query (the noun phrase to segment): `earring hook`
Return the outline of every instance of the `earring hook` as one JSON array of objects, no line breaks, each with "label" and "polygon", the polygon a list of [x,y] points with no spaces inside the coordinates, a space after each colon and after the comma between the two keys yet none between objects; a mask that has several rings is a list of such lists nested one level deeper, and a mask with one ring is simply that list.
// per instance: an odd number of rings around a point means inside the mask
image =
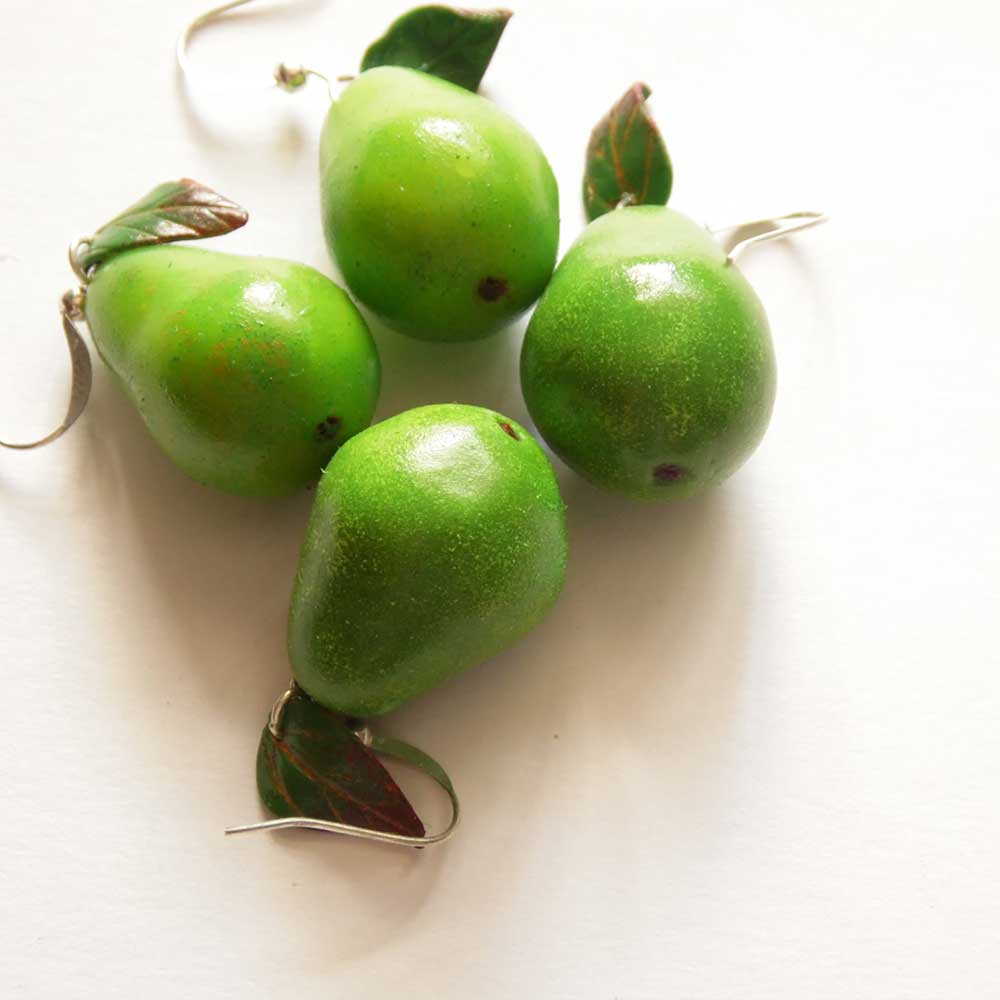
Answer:
[{"label": "earring hook", "polygon": [[15,450],[31,450],[51,443],[68,431],[84,411],[90,396],[93,378],[93,368],[88,348],[80,332],[78,324],[84,320],[85,288],[87,276],[80,271],[76,259],[76,245],[70,249],[70,262],[82,283],[80,288],[68,291],[61,297],[60,312],[64,334],[70,355],[71,369],[71,388],[65,416],[57,428],[41,439],[27,443],[14,443],[0,440],[0,447]]},{"label": "earring hook", "polygon": [[[376,830],[350,824],[308,817],[285,817],[227,828],[224,832],[228,835],[261,830],[274,830],[296,828],[339,834],[383,843],[420,848],[442,843],[451,837],[457,827],[460,816],[460,803],[450,778],[440,764],[423,751],[402,741],[374,734],[368,725],[359,720],[352,728],[356,736],[364,746],[383,756],[399,760],[416,768],[434,780],[447,793],[452,809],[451,817],[445,828],[436,834],[415,836]],[[280,739],[282,734],[284,709],[299,689],[293,678],[287,689],[274,703],[270,711],[267,726],[274,738]]]},{"label": "earring hook", "polygon": [[309,829],[401,846],[421,848],[442,843],[450,838],[457,828],[460,817],[460,804],[455,790],[447,774],[435,760],[415,747],[402,741],[374,735],[366,727],[357,734],[367,746],[380,755],[396,759],[414,766],[433,779],[447,793],[452,809],[451,817],[445,828],[436,834],[413,836],[371,829],[349,824],[307,817],[287,817],[231,827],[224,831],[226,835],[262,830]]},{"label": "earring hook", "polygon": [[796,232],[822,224],[829,220],[829,216],[819,212],[798,212],[774,218],[765,219],[710,231],[726,251],[728,262],[732,262],[736,256],[752,245],[768,240],[783,237]]},{"label": "earring hook", "polygon": [[[230,1],[213,8],[197,16],[186,25],[177,38],[175,52],[177,65],[184,78],[190,80],[194,78],[190,56],[188,50],[192,38],[203,26],[219,19],[229,12],[253,2],[253,0],[228,0]],[[301,66],[290,66],[281,62],[275,69],[273,75],[274,85],[288,92],[292,92],[303,87],[311,75],[324,81],[331,101],[334,99],[330,79],[321,72]]]}]

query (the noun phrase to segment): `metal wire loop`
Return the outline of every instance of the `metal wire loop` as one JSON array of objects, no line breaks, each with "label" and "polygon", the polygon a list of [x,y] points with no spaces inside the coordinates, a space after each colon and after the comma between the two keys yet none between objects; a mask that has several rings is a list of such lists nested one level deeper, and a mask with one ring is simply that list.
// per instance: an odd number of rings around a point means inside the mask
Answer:
[{"label": "metal wire loop", "polygon": [[821,212],[798,212],[714,230],[710,231],[726,251],[728,261],[732,262],[736,256],[755,244],[768,240],[784,237],[790,234],[825,223],[829,217]]},{"label": "metal wire loop", "polygon": [[[192,71],[192,64],[189,52],[189,46],[192,38],[202,27],[222,17],[229,12],[253,2],[253,0],[231,0],[226,3],[213,8],[196,17],[187,24],[177,38],[175,50],[177,64],[183,76],[190,81],[196,76]],[[273,75],[273,84],[284,90],[291,92],[299,89],[306,84],[310,76],[323,80],[332,101],[333,97],[330,79],[321,72],[301,66],[289,66],[282,62],[275,69]]]},{"label": "metal wire loop", "polygon": [[78,327],[84,316],[85,291],[82,287],[75,290],[69,290],[62,296],[60,308],[63,330],[70,356],[71,366],[71,388],[65,416],[57,428],[41,439],[26,443],[13,443],[0,440],[0,447],[15,450],[29,450],[41,447],[58,439],[75,423],[86,407],[92,387],[93,373],[89,351]]},{"label": "metal wire loop", "polygon": [[[407,743],[375,734],[363,720],[358,720],[354,731],[362,743],[380,755],[396,759],[415,767],[434,780],[447,793],[452,809],[450,820],[444,829],[434,835],[414,836],[376,830],[349,824],[307,817],[285,817],[227,828],[226,835],[263,830],[308,829],[337,834],[389,844],[419,848],[443,843],[453,835],[460,819],[460,803],[451,781],[444,769],[429,755]],[[268,728],[275,738],[280,738],[284,708],[297,689],[293,679],[286,691],[276,700],[269,715]]]}]

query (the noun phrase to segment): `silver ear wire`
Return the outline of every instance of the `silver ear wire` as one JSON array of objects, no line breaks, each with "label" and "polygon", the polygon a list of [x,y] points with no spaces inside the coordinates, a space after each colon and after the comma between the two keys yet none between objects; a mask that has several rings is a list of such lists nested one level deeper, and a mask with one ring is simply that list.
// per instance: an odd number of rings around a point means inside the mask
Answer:
[{"label": "silver ear wire", "polygon": [[[220,18],[229,12],[252,2],[254,0],[229,0],[231,1],[211,9],[196,17],[188,23],[178,36],[175,50],[177,65],[183,77],[191,82],[195,79],[188,49],[192,38],[203,26]],[[290,93],[304,86],[310,76],[317,77],[325,82],[331,101],[333,97],[330,81],[327,76],[315,70],[300,66],[291,67],[282,62],[275,69],[273,75],[274,85]]]},{"label": "silver ear wire", "polygon": [[774,218],[765,219],[710,231],[727,253],[727,260],[731,262],[747,248],[757,243],[786,236],[793,233],[828,222],[828,216],[819,212],[798,212]]},{"label": "silver ear wire", "polygon": [[343,823],[307,817],[286,817],[227,828],[224,832],[228,835],[262,830],[307,829],[343,835],[392,845],[421,848],[442,843],[452,836],[460,820],[460,803],[454,788],[446,773],[437,762],[416,748],[401,741],[380,737],[367,731],[364,735],[366,744],[377,753],[397,759],[416,767],[437,782],[448,796],[452,810],[451,818],[445,828],[438,833],[413,836],[371,829]]},{"label": "silver ear wire", "polygon": [[[61,297],[60,312],[64,334],[70,355],[71,367],[71,388],[66,413],[60,425],[53,432],[38,440],[27,443],[15,443],[0,441],[0,447],[15,450],[31,450],[53,442],[64,434],[76,421],[84,411],[91,392],[93,376],[92,364],[88,348],[80,332],[78,324],[84,320],[85,288],[81,287],[76,290],[69,290]],[[80,270],[76,256],[77,244],[70,248],[70,264],[84,286],[88,276]]]},{"label": "silver ear wire", "polygon": [[[376,830],[349,824],[307,817],[287,817],[230,827],[224,831],[226,835],[262,830],[309,829],[390,844],[420,848],[442,843],[451,837],[459,822],[460,804],[450,778],[441,766],[427,754],[407,743],[375,734],[365,722],[358,720],[352,727],[358,739],[377,754],[399,760],[416,768],[434,780],[447,794],[453,810],[447,826],[437,834],[414,836]],[[278,740],[282,737],[284,709],[297,690],[297,683],[292,679],[284,693],[275,701],[270,710],[267,727],[273,737]]]}]

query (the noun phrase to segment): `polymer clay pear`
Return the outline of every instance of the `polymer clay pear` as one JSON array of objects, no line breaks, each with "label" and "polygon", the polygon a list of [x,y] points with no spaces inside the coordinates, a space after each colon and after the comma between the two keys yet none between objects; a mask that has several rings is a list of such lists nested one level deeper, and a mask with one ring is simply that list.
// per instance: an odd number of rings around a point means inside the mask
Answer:
[{"label": "polymer clay pear", "polygon": [[369,424],[376,404],[380,378],[379,358],[364,320],[345,292],[317,270],[295,262],[163,244],[225,233],[246,223],[246,213],[236,205],[190,180],[163,184],[74,249],[75,266],[85,281],[83,312],[98,351],[164,453],[191,478],[226,492],[256,496],[288,495],[315,481],[338,446]]},{"label": "polymer clay pear", "polygon": [[767,428],[775,393],[775,360],[767,318],[753,289],[712,236],[694,221],[664,206],[635,206],[616,210],[594,221],[568,252],[531,320],[521,355],[522,390],[530,412],[542,436],[567,464],[598,485],[640,500],[670,499],[700,491],[728,477],[753,452]]},{"label": "polymer clay pear", "polygon": [[[418,339],[449,342],[475,340],[494,334],[533,304],[544,289],[555,266],[559,235],[558,189],[549,163],[533,136],[493,102],[475,92],[511,14],[508,10],[462,10],[428,5],[403,14],[365,53],[360,71],[331,102],[320,140],[320,186],[323,226],[329,250],[353,295],[392,329]],[[252,0],[236,0],[195,20],[178,40],[178,60],[187,71],[187,44],[194,30],[211,18]],[[280,65],[275,75],[279,85],[292,91],[312,76],[327,78],[314,70]]]},{"label": "polymer clay pear", "polygon": [[482,407],[447,404],[418,407],[378,423],[345,444],[328,466],[319,485],[298,568],[289,621],[289,655],[296,683],[322,705],[346,715],[365,717],[383,714],[506,648],[544,618],[563,587],[567,561],[566,514],[551,464],[531,435],[512,420]]},{"label": "polymer clay pear", "polygon": [[564,257],[530,321],[521,352],[521,385],[529,411],[542,437],[570,467],[597,485],[638,500],[663,501],[696,494],[726,479],[753,453],[767,429],[775,396],[775,360],[768,320],[758,297],[733,260],[735,248],[818,223],[823,217],[809,212],[714,233],[665,205],[673,177],[664,145],[644,105],[650,89],[639,83],[630,89],[596,128],[590,142],[583,198],[592,222]]},{"label": "polymer clay pear", "polygon": [[477,340],[496,332],[530,306],[545,288],[555,264],[559,236],[558,189],[548,161],[530,134],[492,102],[457,85],[413,69],[387,66],[366,70],[332,103],[323,131],[320,150],[323,222],[328,246],[353,294],[391,327],[418,339],[449,341]]}]

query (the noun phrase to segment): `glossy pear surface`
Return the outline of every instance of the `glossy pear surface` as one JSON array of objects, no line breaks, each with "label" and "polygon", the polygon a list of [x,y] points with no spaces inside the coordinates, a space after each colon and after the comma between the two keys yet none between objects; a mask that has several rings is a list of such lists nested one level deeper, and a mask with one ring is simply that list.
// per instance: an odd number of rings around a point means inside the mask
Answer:
[{"label": "glossy pear surface", "polygon": [[392,328],[416,338],[443,341],[473,340],[491,335],[531,305],[546,287],[557,257],[559,229],[557,186],[546,157],[530,134],[489,100],[450,83],[412,69],[381,67],[362,73],[331,106],[322,134],[320,156],[323,221],[328,245],[352,293]]},{"label": "glossy pear surface", "polygon": [[663,500],[694,494],[725,479],[753,453],[768,425],[775,393],[775,365],[768,323],[761,303],[747,281],[708,232],[687,217],[661,206],[617,209],[590,224],[561,263],[529,323],[521,355],[522,390],[531,415],[544,439],[568,465],[595,484],[640,500]]},{"label": "glossy pear surface", "polygon": [[199,248],[162,246],[128,251],[99,266],[87,289],[86,316],[95,345],[163,451],[186,473],[198,481],[227,492],[263,496],[288,494],[312,483],[340,444],[369,424],[376,404],[380,378],[379,359],[365,322],[344,291],[314,268],[282,260],[225,254]]},{"label": "glossy pear surface", "polygon": [[561,591],[568,556],[564,507],[550,462],[534,439],[513,421],[484,408],[450,404],[419,407],[375,425],[345,444],[327,467],[319,486],[298,569],[289,622],[289,652],[295,679],[310,696],[331,709],[359,717],[382,714],[504,649],[540,621]]}]

